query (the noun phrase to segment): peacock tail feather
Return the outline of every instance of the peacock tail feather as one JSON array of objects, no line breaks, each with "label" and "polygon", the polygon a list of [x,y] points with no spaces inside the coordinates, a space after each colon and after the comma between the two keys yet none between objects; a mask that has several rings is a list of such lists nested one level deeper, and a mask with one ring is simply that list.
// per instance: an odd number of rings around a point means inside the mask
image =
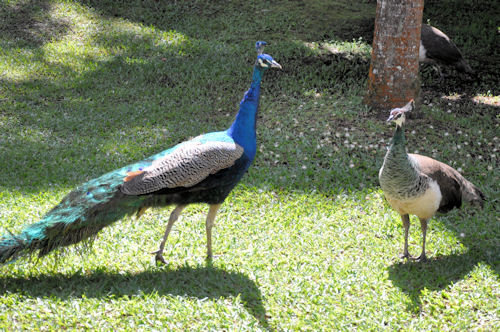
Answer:
[{"label": "peacock tail feather", "polygon": [[164,158],[183,146],[192,142],[220,142],[235,143],[225,132],[215,132],[196,137],[189,141],[184,142],[141,161],[118,169],[86,182],[68,194],[38,222],[23,229],[20,234],[15,235],[10,233],[0,237],[0,263],[4,263],[15,259],[21,256],[32,254],[38,250],[38,256],[42,257],[57,248],[75,244],[93,237],[105,227],[110,225],[128,215],[133,215],[143,206],[162,206],[171,204],[167,197],[152,197],[145,195],[126,195],[120,189],[128,173],[142,170],[150,166],[157,160]]}]

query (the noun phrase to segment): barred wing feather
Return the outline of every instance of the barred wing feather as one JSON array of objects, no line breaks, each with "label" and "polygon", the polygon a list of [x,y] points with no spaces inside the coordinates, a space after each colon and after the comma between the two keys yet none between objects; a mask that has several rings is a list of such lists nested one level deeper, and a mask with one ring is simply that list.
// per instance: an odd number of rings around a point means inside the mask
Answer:
[{"label": "barred wing feather", "polygon": [[243,154],[243,148],[239,145],[233,142],[227,142],[213,141],[203,142],[192,140],[181,145],[171,153],[161,158],[156,160],[148,167],[143,170],[129,173],[121,187],[121,191],[125,194],[130,195],[142,195],[152,193],[165,188],[187,187],[191,187],[199,183],[212,174],[216,173],[221,170],[232,166]]}]

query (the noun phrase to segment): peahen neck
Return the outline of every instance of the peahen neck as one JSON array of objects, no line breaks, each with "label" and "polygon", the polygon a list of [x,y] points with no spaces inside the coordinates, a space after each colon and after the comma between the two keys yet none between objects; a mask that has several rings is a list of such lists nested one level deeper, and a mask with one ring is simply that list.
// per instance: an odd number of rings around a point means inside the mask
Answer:
[{"label": "peahen neck", "polygon": [[388,151],[387,151],[381,173],[380,174],[380,183],[384,191],[395,197],[402,198],[406,198],[418,195],[422,184],[416,164],[408,155],[406,151],[404,129],[402,125],[397,125],[395,133]]},{"label": "peahen neck", "polygon": [[386,154],[384,162],[384,167],[390,169],[386,169],[388,175],[394,177],[401,173],[402,170],[405,175],[407,175],[409,169],[412,169],[411,164],[408,159],[408,156],[406,151],[404,129],[402,125],[397,125],[396,130],[392,139],[389,149]]},{"label": "peahen neck", "polygon": [[263,73],[263,69],[256,66],[254,68],[251,86],[249,90],[245,94],[240,104],[239,111],[232,125],[227,131],[228,135],[232,137],[236,143],[244,148],[244,152],[250,159],[254,158],[256,151],[256,121],[258,110],[260,95],[260,85]]},{"label": "peahen neck", "polygon": [[403,154],[406,154],[405,145],[405,137],[403,125],[396,125],[396,130],[393,136],[390,149],[395,149],[395,152],[403,152]]}]

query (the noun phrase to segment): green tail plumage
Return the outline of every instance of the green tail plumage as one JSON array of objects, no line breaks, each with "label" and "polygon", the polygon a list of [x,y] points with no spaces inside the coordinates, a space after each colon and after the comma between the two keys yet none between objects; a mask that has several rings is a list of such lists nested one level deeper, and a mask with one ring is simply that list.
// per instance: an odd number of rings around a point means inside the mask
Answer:
[{"label": "green tail plumage", "polygon": [[139,196],[127,196],[120,192],[119,187],[126,173],[127,169],[123,168],[104,175],[96,179],[87,182],[68,194],[61,202],[45,215],[43,219],[36,223],[28,226],[17,235],[11,234],[5,235],[0,238],[0,263],[5,263],[27,254],[31,254],[37,251],[40,257],[45,255],[57,248],[70,245],[95,236],[100,230],[127,215],[132,214],[140,208],[143,198]]}]

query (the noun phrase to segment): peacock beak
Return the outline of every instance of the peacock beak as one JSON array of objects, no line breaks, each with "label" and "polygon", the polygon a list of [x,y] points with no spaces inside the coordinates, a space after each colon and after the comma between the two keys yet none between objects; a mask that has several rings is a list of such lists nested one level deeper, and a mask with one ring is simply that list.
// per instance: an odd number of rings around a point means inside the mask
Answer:
[{"label": "peacock beak", "polygon": [[271,64],[271,68],[275,68],[282,69],[282,67],[279,63],[274,60],[273,60]]}]

